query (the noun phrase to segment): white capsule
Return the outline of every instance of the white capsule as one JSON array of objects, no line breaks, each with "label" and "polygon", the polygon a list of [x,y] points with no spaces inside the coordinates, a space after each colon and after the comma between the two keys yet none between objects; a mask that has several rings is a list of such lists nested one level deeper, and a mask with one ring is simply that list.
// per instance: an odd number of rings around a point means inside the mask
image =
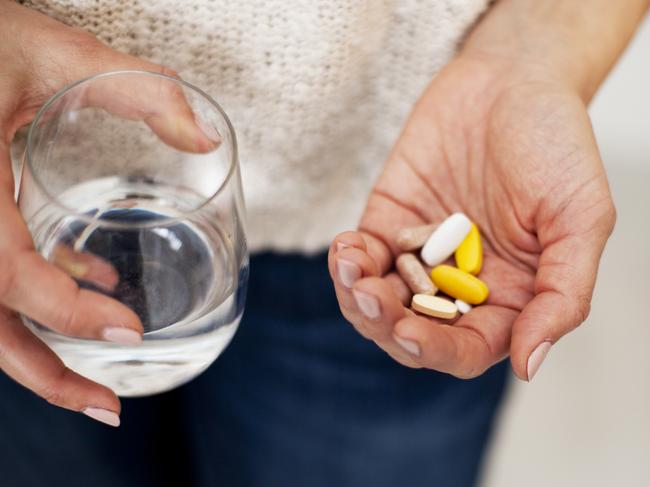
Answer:
[{"label": "white capsule", "polygon": [[465,214],[461,213],[454,213],[441,223],[438,227],[432,234],[422,248],[421,255],[423,261],[428,265],[432,267],[440,264],[452,255],[458,246],[460,245],[471,230],[471,222]]},{"label": "white capsule", "polygon": [[465,314],[471,311],[472,307],[471,305],[459,299],[455,299],[455,304],[461,314]]}]

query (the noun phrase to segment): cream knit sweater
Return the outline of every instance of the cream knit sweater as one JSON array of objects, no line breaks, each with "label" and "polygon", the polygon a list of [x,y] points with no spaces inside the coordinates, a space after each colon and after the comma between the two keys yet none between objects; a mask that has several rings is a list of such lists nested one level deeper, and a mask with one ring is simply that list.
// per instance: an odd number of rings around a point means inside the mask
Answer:
[{"label": "cream knit sweater", "polygon": [[26,4],[66,23],[82,27],[115,48],[170,67],[214,97],[230,115],[238,135],[248,215],[250,249],[312,252],[326,247],[337,232],[355,228],[373,182],[415,101],[436,72],[451,59],[463,35],[487,6],[488,0],[33,0],[25,0]]}]

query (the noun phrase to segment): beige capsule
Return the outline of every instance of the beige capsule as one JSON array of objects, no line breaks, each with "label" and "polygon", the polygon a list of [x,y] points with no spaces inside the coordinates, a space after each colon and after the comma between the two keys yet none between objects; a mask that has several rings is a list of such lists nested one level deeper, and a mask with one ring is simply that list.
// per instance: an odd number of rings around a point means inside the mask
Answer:
[{"label": "beige capsule", "polygon": [[409,287],[414,294],[420,294],[435,295],[438,290],[419,260],[414,254],[408,253],[400,255],[396,261],[396,267],[399,274]]},{"label": "beige capsule", "polygon": [[412,251],[421,248],[426,242],[437,227],[437,224],[430,224],[419,226],[401,229],[399,233],[398,232],[396,243],[399,248],[403,251]]}]

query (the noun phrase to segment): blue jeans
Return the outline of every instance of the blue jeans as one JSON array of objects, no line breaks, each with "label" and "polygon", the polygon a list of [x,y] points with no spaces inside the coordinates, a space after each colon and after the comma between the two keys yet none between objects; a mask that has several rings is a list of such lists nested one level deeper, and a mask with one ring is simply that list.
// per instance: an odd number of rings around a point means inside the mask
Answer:
[{"label": "blue jeans", "polygon": [[371,342],[364,340],[340,315],[327,272],[325,256],[263,254],[253,257],[247,309],[239,331],[231,345],[207,372],[191,383],[172,392],[148,398],[123,400],[122,426],[116,431],[77,414],[54,408],[0,374],[0,486],[5,487],[77,487],[186,486],[209,487],[394,487],[402,484],[411,487],[469,487],[474,485],[492,423],[506,383],[507,365],[502,362],[477,379],[465,381],[427,370],[412,370],[397,364]]}]

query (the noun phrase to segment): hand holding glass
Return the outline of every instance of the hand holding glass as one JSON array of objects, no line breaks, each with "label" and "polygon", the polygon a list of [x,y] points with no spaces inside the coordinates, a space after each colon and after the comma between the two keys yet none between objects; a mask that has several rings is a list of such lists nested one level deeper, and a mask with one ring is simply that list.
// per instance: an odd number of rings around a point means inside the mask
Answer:
[{"label": "hand holding glass", "polygon": [[[140,396],[168,390],[192,379],[210,365],[230,342],[243,312],[248,271],[248,257],[244,228],[244,207],[234,130],[222,109],[206,93],[179,79],[154,73],[127,71],[102,74],[76,83],[56,94],[38,113],[29,131],[19,192],[19,205],[40,254],[72,277],[88,305],[69,318],[71,325],[62,335],[34,317],[22,316],[26,324],[62,358],[71,369],[114,390],[120,396]],[[112,316],[141,325],[144,332],[142,344],[136,332],[120,323],[111,323]]]}]

